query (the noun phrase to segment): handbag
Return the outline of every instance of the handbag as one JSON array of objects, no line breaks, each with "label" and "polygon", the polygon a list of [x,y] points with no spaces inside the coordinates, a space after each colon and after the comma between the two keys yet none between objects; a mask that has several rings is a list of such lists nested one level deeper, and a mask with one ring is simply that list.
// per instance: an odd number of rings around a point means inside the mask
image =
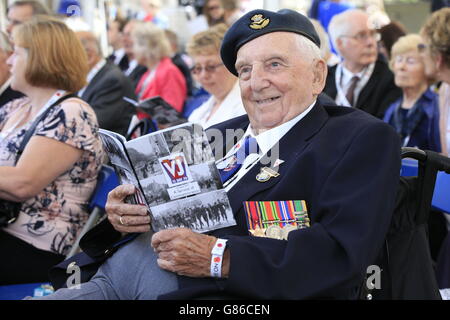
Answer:
[{"label": "handbag", "polygon": [[[15,222],[20,212],[22,204],[19,202],[10,201],[6,200],[0,200],[0,228],[3,228]],[[48,114],[54,107],[60,104],[65,100],[77,96],[71,93],[71,95],[67,95],[59,99],[48,108],[35,120],[30,128],[26,132],[22,141],[18,149],[17,154],[15,161],[15,166],[20,158],[27,144],[31,138],[34,134],[37,126]]]}]

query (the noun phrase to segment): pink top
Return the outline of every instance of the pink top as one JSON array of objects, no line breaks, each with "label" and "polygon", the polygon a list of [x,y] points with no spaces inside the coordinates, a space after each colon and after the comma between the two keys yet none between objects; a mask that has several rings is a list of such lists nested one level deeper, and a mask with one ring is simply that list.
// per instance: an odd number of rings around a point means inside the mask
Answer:
[{"label": "pink top", "polygon": [[[51,111],[37,127],[35,135],[57,140],[84,151],[81,157],[70,170],[60,176],[34,197],[23,203],[18,219],[13,224],[2,230],[34,246],[39,249],[63,255],[67,254],[88,217],[86,206],[96,185],[97,175],[101,168],[103,157],[102,145],[98,135],[98,123],[94,112],[90,106],[80,100],[71,99],[70,101],[79,101],[76,105],[71,104],[70,108],[58,106]],[[28,97],[11,102],[0,109],[0,132],[4,135],[0,137],[0,166],[14,166],[16,153],[25,132],[31,125],[33,121],[5,135],[1,130],[7,119],[15,112],[24,112],[29,106]]]},{"label": "pink top", "polygon": [[[153,75],[152,75],[152,71],[147,71],[140,80],[136,89],[136,93],[141,101],[145,100],[152,97],[159,96],[165,100],[179,112],[181,113],[187,96],[187,87],[185,78],[179,69],[172,63],[171,59],[166,57],[160,61]],[[152,80],[146,81],[149,76],[154,76]]]}]

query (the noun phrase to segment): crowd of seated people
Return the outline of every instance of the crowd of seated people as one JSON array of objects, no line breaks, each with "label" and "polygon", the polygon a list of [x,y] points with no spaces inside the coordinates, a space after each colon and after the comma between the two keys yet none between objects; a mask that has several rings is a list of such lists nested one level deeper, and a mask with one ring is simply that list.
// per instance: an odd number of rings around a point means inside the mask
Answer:
[{"label": "crowd of seated people", "polygon": [[[0,285],[48,281],[47,270],[64,259],[87,219],[86,205],[94,190],[98,173],[105,159],[97,132],[100,127],[126,136],[136,112],[135,104],[158,95],[182,115],[187,102],[201,89],[209,96],[189,112],[188,121],[207,128],[249,113],[243,105],[242,76],[231,73],[224,63],[220,51],[227,29],[244,14],[236,9],[236,1],[209,0],[204,2],[203,12],[209,28],[192,36],[187,42],[183,52],[179,50],[176,32],[167,29],[168,21],[158,22],[158,14],[150,13],[142,20],[117,18],[108,23],[108,41],[112,51],[108,54],[102,51],[99,40],[93,32],[73,32],[38,1],[16,1],[7,9],[8,22],[6,32],[0,32],[0,200],[21,203],[18,219],[0,230],[0,257],[8,257],[10,263],[0,263]],[[360,9],[350,8],[333,16],[328,26],[328,34],[321,28],[322,57],[329,62],[323,92],[332,100],[329,104],[361,110],[389,124],[397,133],[403,146],[435,151],[447,156],[450,152],[450,39],[448,27],[450,8],[442,8],[424,25],[419,34],[411,34],[397,21],[377,29],[371,25],[369,14]],[[40,122],[20,157],[16,153],[25,133],[45,110],[58,101]],[[161,1],[142,1],[149,8],[159,9]],[[38,267],[31,273],[24,267],[32,261]],[[337,52],[331,54],[328,38]]]}]

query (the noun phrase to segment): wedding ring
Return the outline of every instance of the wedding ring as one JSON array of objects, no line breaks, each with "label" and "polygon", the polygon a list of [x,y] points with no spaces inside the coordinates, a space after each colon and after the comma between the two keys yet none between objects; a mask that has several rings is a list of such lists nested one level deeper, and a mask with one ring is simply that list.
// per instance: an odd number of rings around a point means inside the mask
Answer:
[{"label": "wedding ring", "polygon": [[121,225],[126,226],[126,225],[122,220],[122,216],[119,216],[119,220]]}]

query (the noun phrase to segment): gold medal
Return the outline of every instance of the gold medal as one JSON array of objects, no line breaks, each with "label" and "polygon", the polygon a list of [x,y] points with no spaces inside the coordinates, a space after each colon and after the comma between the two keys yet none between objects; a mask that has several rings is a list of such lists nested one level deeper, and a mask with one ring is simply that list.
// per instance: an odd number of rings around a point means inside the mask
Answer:
[{"label": "gold medal", "polygon": [[282,238],[282,228],[277,225],[273,225],[267,228],[265,233],[266,237],[273,239],[281,240]]}]

